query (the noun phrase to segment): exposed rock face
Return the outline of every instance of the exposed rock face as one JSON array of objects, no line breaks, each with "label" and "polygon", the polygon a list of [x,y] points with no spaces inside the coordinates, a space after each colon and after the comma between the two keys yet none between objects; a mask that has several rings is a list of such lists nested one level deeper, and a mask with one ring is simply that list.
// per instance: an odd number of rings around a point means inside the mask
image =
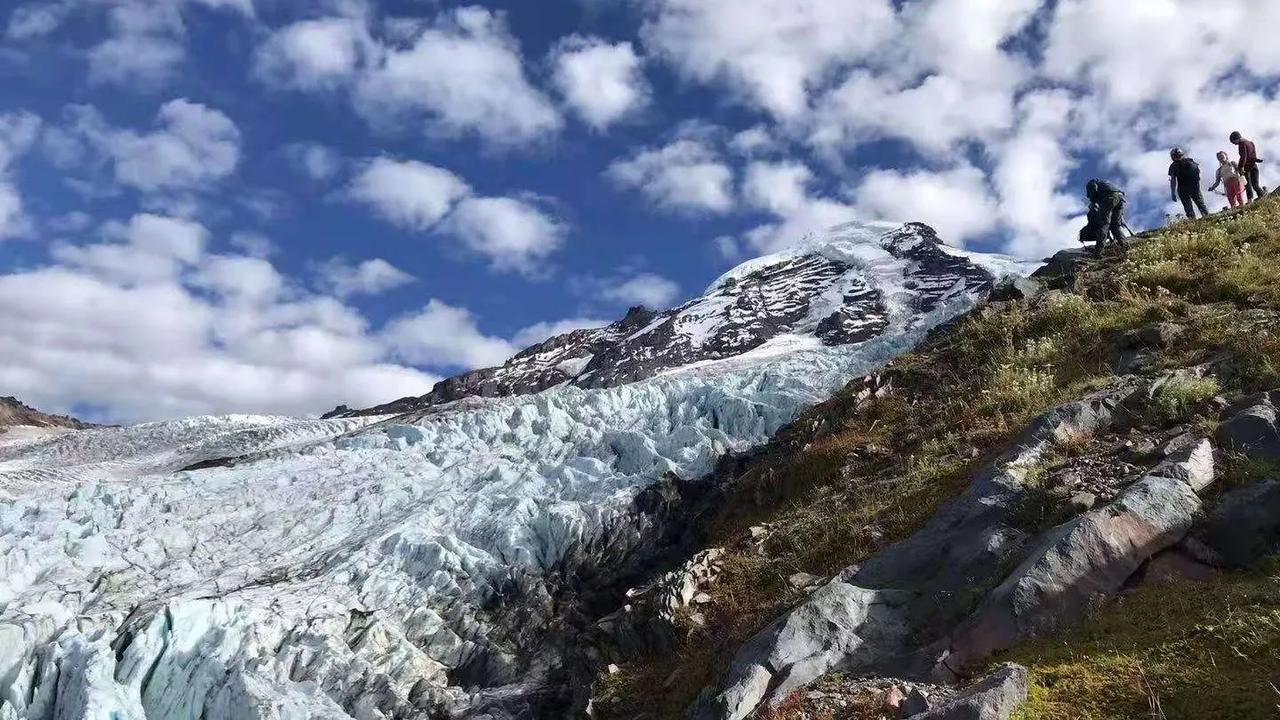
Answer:
[{"label": "exposed rock face", "polygon": [[960,692],[940,707],[926,712],[910,716],[907,720],[1008,720],[1012,715],[1027,699],[1029,687],[1029,677],[1026,668],[1010,663],[1000,667],[987,677]]},{"label": "exposed rock face", "polygon": [[1179,456],[1160,465],[1105,507],[1090,511],[1044,534],[1027,558],[987,597],[980,609],[955,632],[939,669],[944,674],[963,673],[1021,639],[1049,634],[1077,622],[1092,604],[1115,593],[1148,559],[1182,539],[1192,527],[1201,502],[1196,494],[1213,482],[1213,449],[1204,439]]},{"label": "exposed rock face", "polygon": [[0,433],[4,428],[16,426],[28,426],[48,428],[56,427],[78,429],[91,426],[69,416],[45,414],[30,407],[13,397],[0,397]]},{"label": "exposed rock face", "polygon": [[1234,489],[1224,494],[1217,507],[1213,509],[1197,532],[1196,537],[1217,554],[1216,560],[1227,567],[1241,569],[1246,568],[1269,554],[1280,551],[1280,474],[1274,479],[1266,480]]},{"label": "exposed rock face", "polygon": [[[857,266],[860,259],[813,251],[767,263],[749,264],[714,283],[702,296],[672,310],[657,312],[640,307],[632,308],[623,319],[603,328],[578,330],[551,338],[517,354],[502,366],[474,371],[441,381],[429,394],[362,410],[339,407],[324,417],[394,414],[419,410],[469,397],[496,397],[531,394],[563,383],[585,388],[609,388],[651,377],[674,368],[743,355],[782,335],[813,337],[829,347],[863,342],[883,333],[900,298],[886,298],[884,289],[870,286]],[[960,292],[986,294],[995,280],[992,273],[966,258],[945,250],[935,232],[926,225],[910,224],[883,236],[880,245],[894,257],[910,263],[902,277],[911,314],[927,315]]]}]

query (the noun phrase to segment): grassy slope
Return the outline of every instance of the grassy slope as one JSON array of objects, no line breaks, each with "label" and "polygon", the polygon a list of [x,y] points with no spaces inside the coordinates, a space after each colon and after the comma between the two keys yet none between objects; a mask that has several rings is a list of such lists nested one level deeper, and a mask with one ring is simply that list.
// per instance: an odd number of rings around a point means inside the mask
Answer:
[{"label": "grassy slope", "polygon": [[[1183,367],[1228,355],[1217,374],[1226,395],[1280,386],[1280,201],[1273,199],[1240,213],[1187,223],[1140,238],[1128,254],[1092,264],[1068,291],[1051,293],[1031,303],[994,304],[933,335],[919,350],[895,361],[886,372],[893,391],[861,403],[848,391],[806,414],[730,485],[716,517],[710,519],[707,545],[727,547],[725,571],[707,591],[713,601],[699,609],[707,620],[704,627],[688,626],[687,639],[672,656],[640,658],[606,679],[596,704],[602,718],[676,718],[702,688],[717,681],[740,644],[803,596],[785,581],[795,571],[827,576],[914,532],[947,500],[964,488],[972,471],[1016,436],[1031,418],[1053,406],[1114,382],[1114,365],[1125,334],[1159,321],[1175,321],[1188,329],[1175,347],[1159,354],[1158,367]],[[1093,684],[1038,685],[1029,718],[1126,717],[1078,713],[1063,703],[1078,694],[1078,708],[1151,683],[1149,675],[1136,686],[1132,674],[1097,672]],[[1158,422],[1172,423],[1193,410],[1199,395],[1212,388],[1185,388],[1186,397],[1169,396]],[[1070,670],[1047,647],[1041,656],[1023,655],[1041,683]],[[1159,615],[1168,593],[1154,593],[1141,608]],[[1272,624],[1260,646],[1272,649],[1280,629]],[[749,527],[768,524],[767,540],[752,540]],[[1197,614],[1196,605],[1181,607],[1182,617]],[[1093,661],[1082,644],[1078,662]],[[1244,586],[1269,580],[1239,579]],[[1140,606],[1136,600],[1111,612]]]}]

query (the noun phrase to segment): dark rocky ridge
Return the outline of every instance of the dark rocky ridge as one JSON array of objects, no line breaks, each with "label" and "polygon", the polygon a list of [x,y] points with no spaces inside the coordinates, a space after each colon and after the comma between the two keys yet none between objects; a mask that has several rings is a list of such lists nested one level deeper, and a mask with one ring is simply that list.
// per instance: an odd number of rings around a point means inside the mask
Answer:
[{"label": "dark rocky ridge", "polygon": [[[361,410],[341,406],[326,414],[324,418],[407,413],[471,397],[501,397],[534,393],[565,383],[585,388],[607,388],[647,379],[663,372],[699,362],[727,359],[754,350],[777,336],[792,333],[812,335],[828,346],[849,345],[874,338],[888,326],[888,310],[879,291],[867,285],[852,265],[816,252],[788,258],[716,285],[705,294],[671,310],[658,312],[641,307],[632,308],[624,318],[603,328],[579,330],[556,336],[522,351],[501,366],[476,370],[441,381],[428,393]],[[880,244],[894,256],[913,263],[907,274],[908,287],[917,292],[911,311],[924,315],[961,290],[984,296],[995,282],[992,274],[965,258],[947,253],[933,228],[914,222],[884,236]],[[815,312],[837,292],[841,301],[819,318]]]},{"label": "dark rocky ridge", "polygon": [[93,426],[78,419],[63,415],[54,415],[43,413],[26,405],[14,397],[0,397],[0,433],[5,428],[16,426],[61,427],[75,429],[81,429]]}]

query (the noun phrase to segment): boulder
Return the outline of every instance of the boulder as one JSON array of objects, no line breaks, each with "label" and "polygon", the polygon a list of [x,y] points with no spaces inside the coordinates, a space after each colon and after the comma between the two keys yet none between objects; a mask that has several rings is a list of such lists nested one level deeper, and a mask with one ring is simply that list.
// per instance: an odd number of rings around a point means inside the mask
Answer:
[{"label": "boulder", "polygon": [[1279,393],[1273,392],[1253,396],[1227,409],[1224,414],[1229,416],[1218,428],[1218,438],[1223,447],[1231,451],[1244,454],[1254,459],[1280,461],[1280,429],[1275,398]]},{"label": "boulder", "polygon": [[989,296],[989,300],[998,302],[1031,299],[1040,294],[1044,288],[1034,280],[1018,276],[1011,276],[1003,279],[994,285]]},{"label": "boulder", "polygon": [[1280,551],[1280,477],[1236,488],[1224,494],[1218,506],[1212,510],[1196,534],[1199,540],[1213,550],[1224,565],[1235,568],[1248,567],[1266,555]]},{"label": "boulder", "polygon": [[1045,264],[1030,275],[1032,279],[1043,281],[1052,288],[1060,288],[1070,284],[1079,267],[1090,259],[1090,251],[1085,248],[1071,248],[1062,250],[1045,260]]},{"label": "boulder", "polygon": [[934,670],[936,677],[947,678],[962,674],[1024,638],[1049,634],[1079,619],[1097,600],[1115,594],[1151,557],[1177,543],[1189,532],[1202,505],[1196,493],[1212,482],[1212,447],[1203,439],[1180,455],[1172,457],[1128,488],[1111,503],[1074,519],[1044,534],[1028,557],[989,595],[976,612],[957,629]]},{"label": "boulder", "polygon": [[1027,669],[1015,664],[1005,664],[984,679],[958,693],[938,708],[922,713],[910,716],[908,720],[1008,720],[1012,715],[1027,699],[1029,686],[1029,675]]},{"label": "boulder", "polygon": [[729,671],[724,690],[702,705],[696,717],[735,720],[750,717],[761,702],[779,703],[793,691],[840,667],[850,665],[884,667],[886,662],[902,655],[910,633],[904,618],[903,607],[909,598],[907,593],[869,590],[851,585],[837,578],[821,588],[802,604],[753,637],[739,652]]}]

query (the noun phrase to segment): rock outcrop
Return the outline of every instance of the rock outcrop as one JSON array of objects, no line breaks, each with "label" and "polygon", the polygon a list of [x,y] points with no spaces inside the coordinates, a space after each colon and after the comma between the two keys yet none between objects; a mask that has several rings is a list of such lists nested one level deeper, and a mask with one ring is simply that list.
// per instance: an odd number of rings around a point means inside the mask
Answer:
[{"label": "rock outcrop", "polygon": [[54,415],[43,413],[26,405],[14,397],[0,397],[0,432],[9,427],[20,426],[27,426],[45,428],[60,428],[81,429],[92,426],[68,415]]}]

